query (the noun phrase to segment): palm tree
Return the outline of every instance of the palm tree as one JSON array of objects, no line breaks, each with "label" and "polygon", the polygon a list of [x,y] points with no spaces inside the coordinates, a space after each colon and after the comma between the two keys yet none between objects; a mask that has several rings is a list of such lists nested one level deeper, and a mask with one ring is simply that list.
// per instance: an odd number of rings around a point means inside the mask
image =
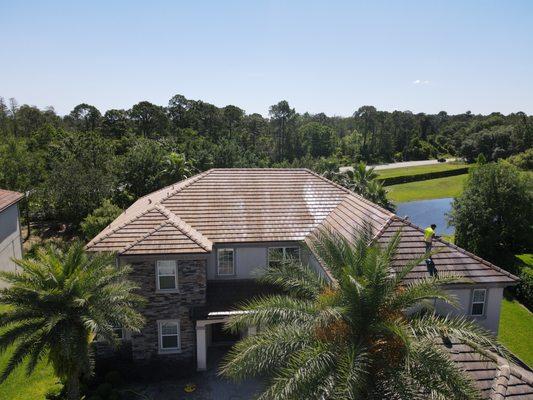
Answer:
[{"label": "palm tree", "polygon": [[361,162],[355,165],[353,170],[348,170],[342,173],[329,170],[324,173],[323,176],[349,189],[367,199],[391,211],[395,211],[395,206],[387,197],[388,193],[381,182],[378,179],[378,174],[375,172],[373,167],[367,168],[367,165],[363,162]]},{"label": "palm tree", "polygon": [[242,339],[230,351],[221,366],[220,374],[236,380],[257,376],[267,377],[267,386],[259,399],[437,399],[476,399],[479,395],[468,376],[455,365],[441,344],[445,336],[464,342],[481,352],[489,349],[504,353],[491,334],[465,318],[437,316],[431,308],[435,298],[455,305],[455,301],[441,286],[457,280],[454,276],[426,277],[412,283],[404,283],[404,278],[421,260],[414,260],[392,275],[390,264],[401,237],[397,234],[384,249],[368,242],[372,239],[368,233],[358,234],[354,243],[335,233],[321,231],[313,240],[311,246],[331,272],[335,282],[327,281],[313,270],[298,263],[290,262],[276,268],[268,268],[261,281],[279,286],[288,293],[252,299],[241,308],[243,312],[232,317],[225,327],[235,332],[250,326],[260,327],[259,333]]},{"label": "palm tree", "polygon": [[142,299],[134,293],[136,286],[126,279],[131,267],[115,265],[113,254],[88,255],[84,250],[82,243],[75,243],[65,252],[53,246],[37,250],[34,258],[15,260],[20,272],[0,272],[0,277],[12,285],[0,291],[0,304],[7,306],[7,311],[0,315],[0,354],[13,344],[14,350],[0,376],[0,383],[4,381],[16,367],[27,359],[27,375],[33,371],[39,361],[47,356],[56,374],[64,382],[67,399],[76,400],[80,398],[79,380],[90,375],[92,367],[91,342],[97,337],[113,345],[119,343],[113,330],[118,326],[138,332],[143,323],[143,318],[135,309]]}]

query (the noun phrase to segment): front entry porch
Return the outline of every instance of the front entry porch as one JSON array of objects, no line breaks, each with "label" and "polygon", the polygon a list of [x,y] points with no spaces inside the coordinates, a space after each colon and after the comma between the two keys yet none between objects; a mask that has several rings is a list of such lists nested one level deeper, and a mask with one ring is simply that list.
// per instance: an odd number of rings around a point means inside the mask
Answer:
[{"label": "front entry porch", "polygon": [[223,326],[233,314],[239,313],[239,311],[230,311],[226,312],[212,312],[207,315],[207,319],[199,320],[196,321],[196,353],[197,371],[205,371],[207,367],[208,348],[223,345],[230,345],[245,335],[256,334],[256,327],[251,327],[245,332],[243,332],[239,335],[233,335],[223,331]]}]

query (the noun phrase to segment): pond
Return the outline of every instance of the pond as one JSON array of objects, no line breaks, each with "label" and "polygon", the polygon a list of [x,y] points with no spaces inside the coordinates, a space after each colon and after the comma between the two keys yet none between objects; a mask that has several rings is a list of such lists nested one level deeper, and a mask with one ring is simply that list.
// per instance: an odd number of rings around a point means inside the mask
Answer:
[{"label": "pond", "polygon": [[416,201],[401,203],[397,204],[396,214],[401,217],[408,216],[410,221],[419,226],[424,228],[434,223],[437,225],[437,235],[450,235],[454,233],[454,227],[447,226],[446,214],[450,212],[453,198],[442,198],[439,199]]}]

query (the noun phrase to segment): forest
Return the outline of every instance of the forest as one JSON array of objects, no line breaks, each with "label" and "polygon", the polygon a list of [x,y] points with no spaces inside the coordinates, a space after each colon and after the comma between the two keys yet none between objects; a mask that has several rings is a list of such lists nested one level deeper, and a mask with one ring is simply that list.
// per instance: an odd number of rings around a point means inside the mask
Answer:
[{"label": "forest", "polygon": [[140,196],[204,170],[215,167],[306,167],[321,173],[337,171],[339,167],[364,162],[368,164],[457,156],[472,162],[481,154],[488,161],[509,157],[531,148],[533,144],[533,117],[523,113],[478,115],[467,112],[458,115],[413,113],[409,111],[381,111],[372,106],[362,106],[346,117],[299,113],[285,101],[272,105],[266,117],[256,113],[251,114],[233,105],[222,107],[176,94],[165,107],[142,100],[128,110],[114,109],[104,111],[86,103],[78,104],[67,116],[58,115],[51,106],[43,110],[31,105],[19,105],[15,99],[0,99],[0,187],[27,193],[27,200],[22,206],[24,220],[67,222],[75,229],[94,210],[106,203],[123,209]]}]

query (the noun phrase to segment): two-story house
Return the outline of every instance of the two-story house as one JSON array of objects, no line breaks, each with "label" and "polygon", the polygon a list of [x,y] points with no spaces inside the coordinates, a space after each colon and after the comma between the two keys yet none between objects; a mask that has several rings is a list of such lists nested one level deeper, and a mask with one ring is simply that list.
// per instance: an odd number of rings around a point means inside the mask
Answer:
[{"label": "two-story house", "polygon": [[[0,270],[5,271],[16,271],[16,267],[12,259],[22,257],[22,245],[20,225],[18,202],[23,198],[23,194],[7,190],[0,189]],[[0,288],[5,287],[6,283],[0,279]]]},{"label": "two-story house", "polygon": [[[306,244],[313,233],[322,228],[332,229],[351,239],[355,229],[370,226],[378,243],[385,243],[397,230],[402,229],[402,239],[392,267],[399,267],[424,253],[423,233],[420,228],[342,187],[306,169],[212,169],[143,197],[136,202],[88,244],[88,250],[116,252],[118,262],[133,265],[132,279],[138,283],[147,302],[142,311],[147,321],[141,333],[126,337],[131,343],[132,358],[140,362],[153,360],[195,362],[198,369],[205,369],[210,345],[227,339],[220,328],[235,309],[235,303],[265,290],[254,283],[254,273],[268,265],[273,265],[288,257],[297,257],[329,278],[328,269],[320,263]],[[460,303],[460,309],[452,309],[437,303],[438,311],[466,314],[496,334],[498,327],[503,288],[518,282],[516,277],[492,264],[450,243],[437,239],[433,247],[438,251],[433,257],[436,272],[452,272],[465,278],[468,283],[450,285],[448,290],[456,294]],[[425,263],[420,263],[406,279],[414,280],[431,274]]]}]

